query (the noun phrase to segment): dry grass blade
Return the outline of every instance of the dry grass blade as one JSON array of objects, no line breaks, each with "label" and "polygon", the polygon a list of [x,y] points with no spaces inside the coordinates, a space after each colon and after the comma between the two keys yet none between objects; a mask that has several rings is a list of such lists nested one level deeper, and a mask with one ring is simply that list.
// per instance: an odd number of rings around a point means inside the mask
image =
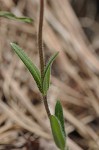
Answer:
[{"label": "dry grass blade", "polygon": [[32,132],[38,134],[36,135],[42,136],[48,139],[50,139],[49,134],[45,133],[40,130],[39,131],[36,125],[33,125],[36,127],[34,128],[30,126],[29,126],[25,123],[24,122],[21,117],[21,120],[18,115],[17,116],[13,110],[10,109],[12,108],[10,108],[5,104],[2,102],[0,102],[0,106],[2,110],[3,108],[3,111],[9,116],[7,117],[13,118],[13,120],[17,122],[21,127],[23,127],[28,130]]}]

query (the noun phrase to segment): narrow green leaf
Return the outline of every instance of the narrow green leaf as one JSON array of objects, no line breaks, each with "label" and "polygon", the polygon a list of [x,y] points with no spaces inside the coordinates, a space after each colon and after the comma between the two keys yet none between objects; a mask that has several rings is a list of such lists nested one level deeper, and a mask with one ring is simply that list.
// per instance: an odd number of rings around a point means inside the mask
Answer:
[{"label": "narrow green leaf", "polygon": [[33,19],[26,17],[18,17],[12,13],[5,11],[0,11],[0,17],[4,17],[10,19],[17,20],[22,22],[31,23],[33,22]]},{"label": "narrow green leaf", "polygon": [[24,17],[16,17],[16,21],[17,20],[28,23],[32,23],[33,21],[33,19],[32,18]]},{"label": "narrow green leaf", "polygon": [[41,84],[41,79],[40,72],[37,67],[36,67],[25,53],[17,44],[13,43],[11,43],[11,46],[16,53],[20,58],[26,66],[32,75],[34,79],[37,84],[38,87],[40,91],[42,91]]},{"label": "narrow green leaf", "polygon": [[50,66],[46,73],[46,76],[44,77],[43,84],[43,93],[45,96],[49,88],[50,82],[50,75],[51,69]]},{"label": "narrow green leaf", "polygon": [[49,60],[45,68],[44,74],[43,85],[43,94],[46,95],[47,91],[48,91],[50,82],[50,78],[51,66],[53,62],[57,56],[59,52],[58,52],[54,54]]},{"label": "narrow green leaf", "polygon": [[49,60],[45,68],[44,75],[45,76],[47,71],[55,59],[59,53],[60,52],[56,52]]},{"label": "narrow green leaf", "polygon": [[53,115],[51,115],[50,118],[50,120],[52,132],[54,139],[55,142],[58,148],[62,149],[60,150],[65,150],[65,137],[62,130],[60,123],[61,122],[59,122],[57,117]]},{"label": "narrow green leaf", "polygon": [[55,115],[58,119],[60,122],[65,138],[66,136],[66,134],[64,124],[64,119],[62,106],[60,102],[61,101],[57,101],[55,107]]}]

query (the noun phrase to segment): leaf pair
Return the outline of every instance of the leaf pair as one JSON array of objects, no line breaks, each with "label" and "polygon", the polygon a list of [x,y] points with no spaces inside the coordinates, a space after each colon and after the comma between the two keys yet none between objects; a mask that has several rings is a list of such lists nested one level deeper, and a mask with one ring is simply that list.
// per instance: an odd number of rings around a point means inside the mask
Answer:
[{"label": "leaf pair", "polygon": [[61,149],[61,150],[65,150],[66,148],[66,135],[64,126],[64,122],[63,111],[60,101],[57,101],[55,108],[55,115],[51,115],[50,118],[51,127],[55,143],[56,143],[57,147]]},{"label": "leaf pair", "polygon": [[59,53],[56,53],[51,57],[46,66],[44,71],[44,75],[43,82],[41,76],[39,69],[32,63],[32,62],[29,58],[24,52],[17,44],[13,43],[11,43],[11,46],[16,53],[20,58],[28,69],[32,75],[40,91],[43,95],[47,95],[46,94],[49,88],[50,78],[50,73],[51,65],[55,59],[58,54]]},{"label": "leaf pair", "polygon": [[16,16],[12,13],[5,11],[0,11],[0,17],[4,17],[10,19],[17,20],[22,22],[31,23],[33,22],[33,19],[26,17],[18,17]]}]

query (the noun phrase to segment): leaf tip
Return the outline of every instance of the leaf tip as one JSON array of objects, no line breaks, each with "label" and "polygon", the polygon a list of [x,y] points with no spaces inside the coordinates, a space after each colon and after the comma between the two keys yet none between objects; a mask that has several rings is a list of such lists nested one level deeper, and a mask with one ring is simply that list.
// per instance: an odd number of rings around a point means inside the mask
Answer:
[{"label": "leaf tip", "polygon": [[[10,44],[13,49],[14,47],[15,45],[16,47],[16,44],[13,42],[10,43]],[[17,46],[18,46],[19,45],[17,45]]]},{"label": "leaf tip", "polygon": [[59,52],[58,50],[56,53],[56,57],[59,53]]},{"label": "leaf tip", "polygon": [[11,47],[12,47],[16,44],[13,42],[10,43]]},{"label": "leaf tip", "polygon": [[56,105],[59,104],[61,104],[60,100],[57,100]]},{"label": "leaf tip", "polygon": [[10,44],[12,47],[13,43],[13,42],[11,42]]}]

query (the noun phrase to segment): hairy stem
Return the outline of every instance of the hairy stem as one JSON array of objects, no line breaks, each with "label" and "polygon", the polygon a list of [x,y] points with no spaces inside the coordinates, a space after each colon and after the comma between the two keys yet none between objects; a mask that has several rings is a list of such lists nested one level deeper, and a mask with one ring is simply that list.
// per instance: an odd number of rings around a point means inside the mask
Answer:
[{"label": "hairy stem", "polygon": [[[43,41],[43,25],[44,11],[44,0],[40,0],[40,7],[39,22],[38,37],[38,42],[39,54],[40,62],[41,76],[42,81],[43,81],[44,75],[45,60],[44,56]],[[48,117],[51,115],[48,105],[47,98],[47,94],[46,96],[42,95],[44,103],[44,104]]]},{"label": "hairy stem", "polygon": [[47,100],[47,96],[43,96],[43,97],[45,108],[48,116],[49,118],[51,114],[49,108]]},{"label": "hairy stem", "polygon": [[43,31],[42,33],[43,29],[43,25],[44,11],[44,0],[40,0],[40,10],[39,19],[39,23],[38,36],[38,45],[39,51],[40,65],[41,73],[41,77],[43,80],[44,72],[44,68],[45,64],[44,57],[43,42]]}]

